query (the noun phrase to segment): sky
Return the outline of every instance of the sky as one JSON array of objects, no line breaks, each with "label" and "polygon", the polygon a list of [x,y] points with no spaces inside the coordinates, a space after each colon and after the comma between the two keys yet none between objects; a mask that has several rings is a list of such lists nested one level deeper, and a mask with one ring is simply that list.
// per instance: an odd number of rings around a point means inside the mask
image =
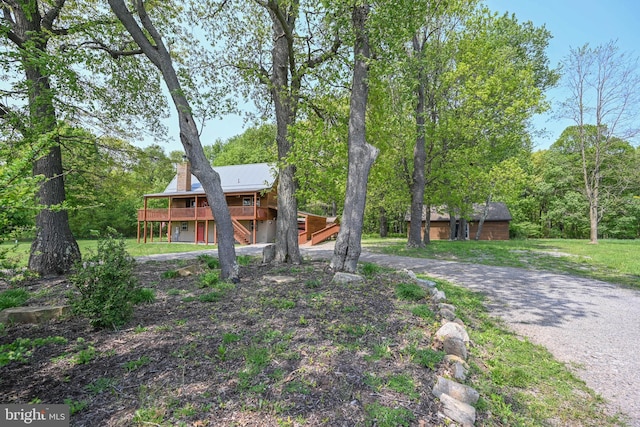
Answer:
[{"label": "sky", "polygon": [[[622,53],[628,53],[634,57],[640,56],[640,1],[634,0],[485,0],[485,4],[492,10],[500,13],[507,12],[514,13],[520,22],[532,21],[535,26],[545,26],[552,34],[547,51],[551,66],[555,67],[569,52],[571,48],[578,48],[588,43],[592,48],[614,40]],[[547,91],[547,98],[552,104],[551,112],[534,118],[533,123],[536,130],[546,129],[545,136],[534,138],[534,149],[545,149],[555,142],[566,127],[572,125],[572,122],[553,118],[552,113],[556,105],[567,98],[567,94],[560,86]]]},{"label": "sky", "polygon": [[[492,10],[501,13],[507,12],[515,14],[520,22],[532,21],[536,26],[545,26],[552,34],[547,53],[552,67],[556,67],[572,48],[578,48],[587,43],[593,47],[615,40],[620,50],[637,57],[640,53],[640,1],[634,0],[485,0],[485,4]],[[567,95],[560,87],[547,91],[547,97],[552,106],[550,113],[534,117],[533,122],[534,130],[544,130],[543,135],[533,137],[535,150],[548,148],[559,136],[566,127],[573,124],[569,121],[553,118],[553,111],[559,102],[565,100]],[[201,140],[203,145],[210,145],[218,138],[225,140],[244,131],[246,126],[241,116],[233,115],[209,122],[202,132]],[[162,145],[167,153],[174,150],[182,150],[178,135],[177,118],[173,115],[167,122],[171,143]]]}]

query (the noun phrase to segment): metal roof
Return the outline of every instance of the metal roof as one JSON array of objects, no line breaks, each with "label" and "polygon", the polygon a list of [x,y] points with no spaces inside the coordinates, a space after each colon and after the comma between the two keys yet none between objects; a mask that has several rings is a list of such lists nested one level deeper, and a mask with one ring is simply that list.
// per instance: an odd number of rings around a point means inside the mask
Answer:
[{"label": "metal roof", "polygon": [[[504,202],[491,202],[489,206],[487,217],[485,221],[510,221],[512,218],[508,208]],[[449,221],[450,219],[448,212],[443,212],[444,207],[431,207],[430,221]],[[484,210],[484,204],[473,204],[473,212],[472,217],[468,220],[475,221],[479,221]],[[426,220],[426,206],[423,206],[422,222]],[[406,220],[410,222],[410,212],[406,214]]]},{"label": "metal roof", "polygon": [[[276,175],[276,171],[274,167],[267,163],[236,165],[212,167],[220,176],[222,188],[225,193],[230,193],[253,192],[271,189],[275,183]],[[198,179],[192,173],[191,180],[191,191],[177,191],[177,175],[175,176],[162,193],[146,194],[145,197],[187,196],[193,194],[204,194],[204,190]]]}]

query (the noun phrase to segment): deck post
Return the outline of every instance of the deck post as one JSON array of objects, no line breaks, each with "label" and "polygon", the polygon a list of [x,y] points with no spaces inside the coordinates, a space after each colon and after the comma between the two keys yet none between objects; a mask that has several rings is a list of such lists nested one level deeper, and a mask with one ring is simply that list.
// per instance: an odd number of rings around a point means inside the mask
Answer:
[{"label": "deck post", "polygon": [[148,200],[145,196],[144,201],[144,205],[143,224],[143,241],[146,245],[147,241],[147,214]]}]

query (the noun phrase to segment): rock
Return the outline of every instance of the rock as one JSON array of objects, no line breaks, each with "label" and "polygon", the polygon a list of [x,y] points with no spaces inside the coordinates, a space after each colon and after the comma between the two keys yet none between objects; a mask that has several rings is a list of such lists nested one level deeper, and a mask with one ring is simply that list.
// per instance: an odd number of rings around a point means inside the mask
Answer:
[{"label": "rock", "polygon": [[466,361],[458,356],[454,355],[446,355],[444,359],[444,361],[452,364],[459,363],[461,363],[466,367],[464,368],[468,367]]},{"label": "rock", "polygon": [[264,279],[267,282],[271,282],[279,284],[290,283],[295,282],[297,279],[295,277],[287,276],[265,276]]},{"label": "rock", "polygon": [[419,281],[417,280],[419,280],[413,271],[408,269],[404,269],[403,272],[407,275],[413,280]]},{"label": "rock", "polygon": [[470,427],[474,426],[476,415],[476,409],[470,405],[460,401],[446,394],[442,394],[439,398],[443,406],[443,411],[445,415],[452,420],[460,424],[464,427]]},{"label": "rock", "polygon": [[30,307],[18,307],[5,309],[0,312],[0,323],[31,323],[35,324],[44,323],[53,319],[57,319],[70,313],[71,311],[70,306],[54,306],[50,307],[36,306]]},{"label": "rock", "polygon": [[332,280],[332,283],[340,284],[355,283],[359,283],[364,282],[364,277],[356,274],[347,273],[343,272],[336,272]]},{"label": "rock", "polygon": [[436,287],[436,283],[432,281],[423,279],[415,279],[417,284],[424,287],[429,288],[434,288]]},{"label": "rock", "polygon": [[269,244],[265,246],[264,247],[262,251],[262,263],[265,264],[271,263],[275,258],[275,245],[273,244]]},{"label": "rock", "polygon": [[451,397],[466,404],[471,405],[477,403],[480,394],[474,389],[470,387],[445,378],[440,376],[439,376],[432,390],[433,395],[440,398],[442,394],[446,394]]},{"label": "rock", "polygon": [[446,300],[446,296],[444,292],[445,291],[441,291],[436,288],[433,288],[432,292],[431,297],[434,302],[440,302]]},{"label": "rock", "polygon": [[457,318],[453,320],[453,322],[459,325],[463,328],[466,328],[466,326],[462,320],[458,318]]},{"label": "rock", "polygon": [[439,313],[441,317],[450,321],[452,321],[456,318],[456,314],[452,311],[446,308],[441,308],[439,312]]},{"label": "rock", "polygon": [[467,373],[468,371],[465,367],[463,363],[457,362],[453,365],[453,377],[458,381],[465,381],[467,377]]},{"label": "rock", "polygon": [[455,322],[447,322],[439,328],[435,335],[437,339],[444,341],[446,337],[456,337],[467,343],[470,341],[469,336],[464,327]]},{"label": "rock", "polygon": [[198,265],[191,265],[182,268],[178,270],[177,271],[178,274],[183,277],[200,274],[204,272],[204,270]]},{"label": "rock", "polygon": [[450,336],[446,337],[443,343],[443,349],[446,354],[450,355],[454,355],[458,356],[463,359],[466,360],[468,356],[468,352],[467,351],[466,346],[463,340],[459,338]]},{"label": "rock", "polygon": [[453,312],[457,311],[456,310],[456,308],[454,305],[445,303],[439,303],[438,305],[439,309],[447,309]]}]

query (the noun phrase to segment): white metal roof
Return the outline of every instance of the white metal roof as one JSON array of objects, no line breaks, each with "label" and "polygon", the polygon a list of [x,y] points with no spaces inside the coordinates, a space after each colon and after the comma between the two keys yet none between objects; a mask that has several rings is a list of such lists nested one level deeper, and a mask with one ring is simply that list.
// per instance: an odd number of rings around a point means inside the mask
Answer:
[{"label": "white metal roof", "polygon": [[[272,188],[274,184],[276,175],[276,171],[274,167],[267,163],[236,165],[212,167],[220,176],[222,188],[225,193],[251,192],[260,191]],[[191,191],[187,192],[177,191],[177,174],[162,193],[152,194],[145,195],[149,196],[183,195],[194,194],[205,194],[200,182],[193,174],[191,177]]]}]

